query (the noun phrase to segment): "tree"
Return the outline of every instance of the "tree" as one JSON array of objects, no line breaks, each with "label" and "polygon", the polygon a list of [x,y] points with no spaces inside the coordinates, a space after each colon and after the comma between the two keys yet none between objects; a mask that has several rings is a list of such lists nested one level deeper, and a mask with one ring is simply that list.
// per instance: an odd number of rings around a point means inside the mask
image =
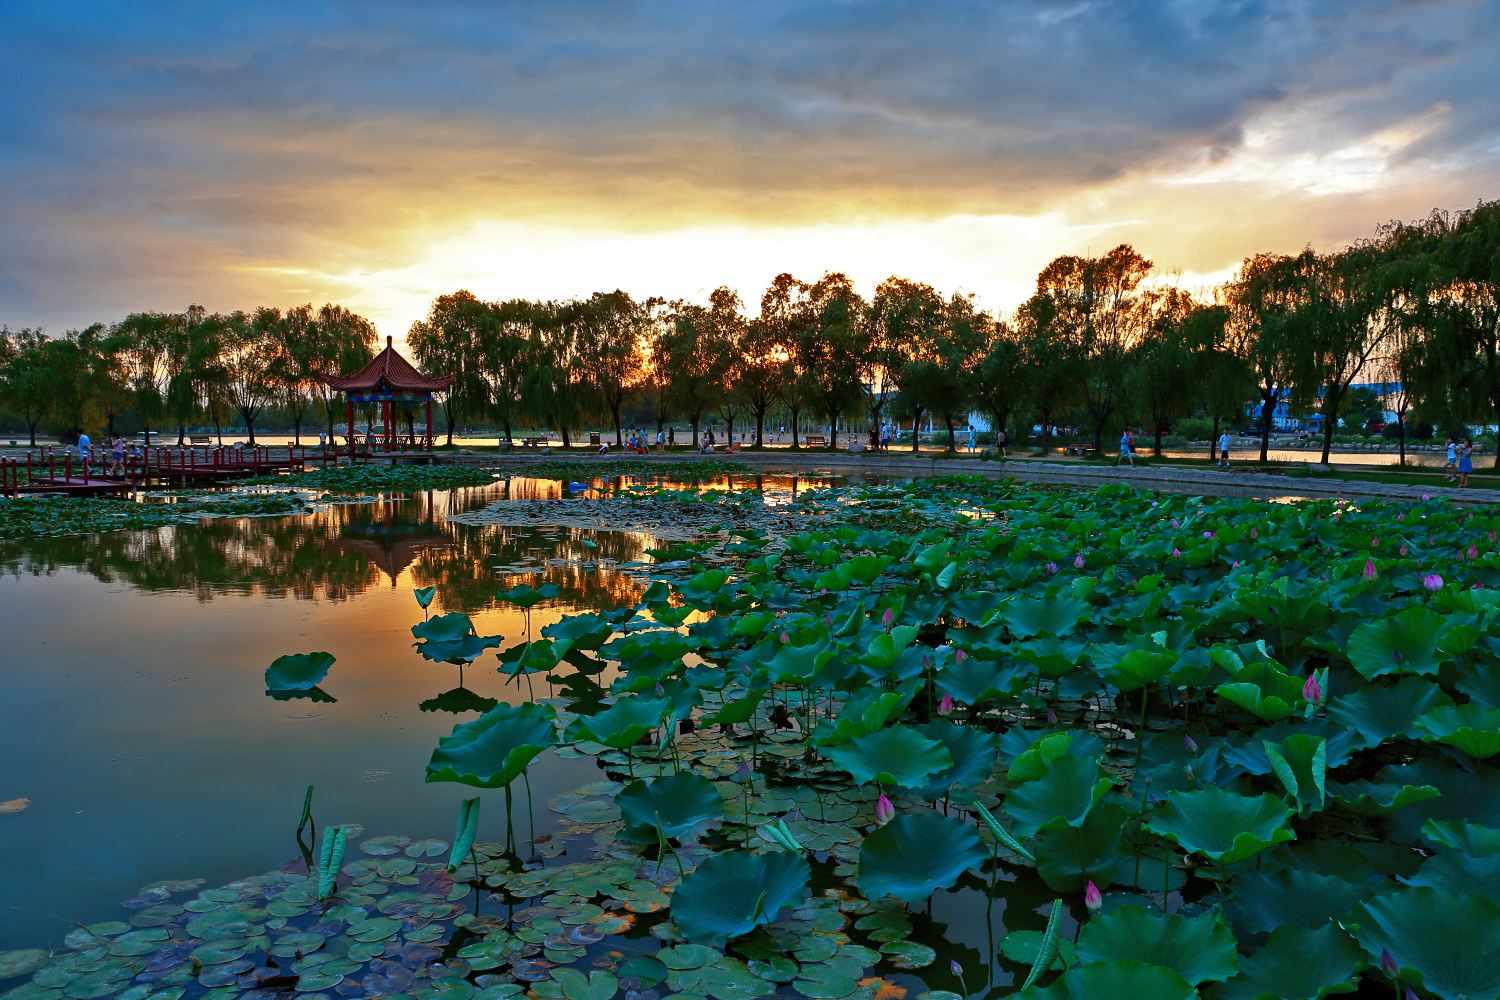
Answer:
[{"label": "tree", "polygon": [[27,428],[30,447],[37,447],[36,433],[41,421],[47,416],[54,392],[44,347],[50,341],[41,330],[23,329],[15,332],[7,331],[5,339],[10,346],[8,362],[0,372],[0,393],[7,404],[15,410]]},{"label": "tree", "polygon": [[1038,293],[1021,306],[1016,315],[1016,333],[1021,351],[1027,361],[1030,385],[1029,399],[1032,407],[1041,419],[1043,452],[1049,449],[1052,430],[1060,416],[1070,412],[1077,403],[1081,381],[1081,362],[1076,343],[1059,331],[1056,302],[1050,296]]},{"label": "tree", "polygon": [[944,306],[944,332],[936,342],[931,375],[931,408],[943,419],[947,433],[947,451],[956,451],[955,433],[957,420],[966,418],[973,400],[973,372],[991,335],[992,322],[990,318],[975,308],[972,297],[955,294]]},{"label": "tree", "polygon": [[1201,377],[1196,364],[1197,357],[1189,337],[1189,321],[1198,307],[1189,294],[1176,287],[1145,293],[1142,306],[1148,315],[1144,335],[1133,350],[1131,361],[1136,373],[1136,392],[1141,410],[1154,437],[1154,455],[1161,456],[1162,438],[1176,420],[1188,415],[1194,402],[1195,388]]},{"label": "tree", "polygon": [[1198,384],[1192,400],[1213,421],[1208,448],[1208,459],[1212,461],[1222,422],[1236,420],[1244,416],[1244,402],[1254,391],[1254,378],[1244,360],[1231,349],[1228,337],[1230,310],[1226,305],[1197,305],[1182,323],[1182,336],[1193,356],[1192,368]]},{"label": "tree", "polygon": [[1130,379],[1125,365],[1130,351],[1143,333],[1145,314],[1136,291],[1154,265],[1127,244],[1119,245],[1098,259],[1067,255],[1055,259],[1038,275],[1037,292],[1052,299],[1056,310],[1052,325],[1072,343],[1079,359],[1083,402],[1092,424],[1094,451],[1102,450],[1104,428],[1119,408]]},{"label": "tree", "polygon": [[237,312],[224,316],[216,315],[208,318],[203,325],[214,328],[218,335],[218,364],[222,366],[224,399],[242,417],[249,445],[255,445],[255,421],[275,396],[272,339],[275,325],[281,320],[279,310],[261,306],[253,315]]},{"label": "tree", "polygon": [[585,378],[604,410],[612,419],[618,448],[624,446],[621,411],[627,395],[639,384],[642,372],[641,349],[643,318],[641,308],[622,290],[608,293],[596,293],[588,300],[578,306],[580,317],[579,351]]},{"label": "tree", "polygon": [[1231,350],[1256,377],[1261,437],[1260,462],[1267,462],[1270,436],[1276,404],[1290,391],[1295,364],[1295,332],[1290,317],[1295,294],[1288,273],[1295,265],[1295,258],[1273,254],[1259,254],[1246,259],[1226,289],[1226,303],[1229,309],[1228,342]]},{"label": "tree", "polygon": [[489,307],[465,289],[437,297],[431,305],[427,317],[414,323],[408,332],[408,344],[419,366],[429,371],[452,373],[455,377],[453,385],[443,397],[442,402],[448,445],[452,446],[455,423],[466,407],[482,413],[489,395],[484,378],[481,343],[481,327],[488,319]]},{"label": "tree", "polygon": [[974,389],[974,402],[978,409],[989,416],[997,432],[1003,432],[1009,425],[1013,416],[1025,404],[1030,386],[1030,364],[1020,341],[1012,329],[1003,324],[995,324],[983,353],[976,364],[973,381]]},{"label": "tree", "polygon": [[811,322],[800,330],[798,353],[807,392],[829,422],[831,447],[838,448],[838,419],[859,401],[862,391],[862,375],[868,367],[872,343],[868,325],[864,321],[865,304],[848,277],[831,271],[806,290]]},{"label": "tree", "polygon": [[694,304],[678,302],[673,304],[674,324],[662,343],[664,364],[669,378],[669,397],[674,410],[689,419],[694,442],[699,441],[702,418],[717,403],[730,362],[730,344],[721,337],[723,318],[716,319],[713,309]]},{"label": "tree", "polygon": [[784,271],[775,277],[761,299],[760,318],[773,345],[773,354],[780,359],[779,365],[781,376],[778,394],[790,417],[793,449],[799,449],[799,416],[807,405],[810,380],[807,376],[808,360],[804,355],[804,347],[814,323],[809,286]]},{"label": "tree", "polygon": [[320,307],[312,318],[309,330],[313,345],[305,360],[307,383],[314,397],[321,402],[327,429],[327,438],[331,442],[335,435],[335,400],[337,395],[325,381],[326,377],[354,372],[364,367],[373,358],[378,332],[368,319],[341,306],[329,303]]},{"label": "tree", "polygon": [[871,304],[871,323],[874,330],[875,352],[883,355],[880,365],[899,396],[898,409],[911,417],[913,426],[912,451],[919,450],[919,429],[921,418],[941,390],[941,373],[937,364],[937,350],[946,322],[944,301],[932,286],[892,276],[878,286]]},{"label": "tree", "polygon": [[[171,385],[182,365],[186,354],[186,313],[132,313],[112,328],[106,342],[108,351],[116,358],[122,384],[132,395],[149,443],[152,425],[166,418]],[[179,446],[184,442],[179,432]]]},{"label": "tree", "polygon": [[743,322],[731,358],[731,383],[736,394],[741,397],[749,408],[755,425],[754,447],[762,448],[766,415],[777,398],[777,387],[787,375],[788,356],[780,349],[774,324],[762,316]]}]

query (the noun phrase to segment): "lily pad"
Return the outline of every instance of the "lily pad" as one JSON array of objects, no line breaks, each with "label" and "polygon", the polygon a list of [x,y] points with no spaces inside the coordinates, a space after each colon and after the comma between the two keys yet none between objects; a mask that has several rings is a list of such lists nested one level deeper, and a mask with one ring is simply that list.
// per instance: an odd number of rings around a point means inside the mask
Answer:
[{"label": "lily pad", "polygon": [[673,838],[682,837],[704,823],[724,815],[724,801],[715,785],[704,777],[688,770],[648,782],[637,780],[624,787],[615,800],[626,823],[626,836],[639,843],[655,842],[659,831],[662,836]]},{"label": "lily pad", "polygon": [[976,826],[934,812],[921,811],[899,815],[866,837],[860,849],[857,886],[868,899],[877,900],[886,895],[892,895],[911,905],[920,903],[937,890],[949,888],[967,871],[981,863],[986,856]]},{"label": "lily pad", "polygon": [[758,926],[771,924],[785,907],[797,904],[807,898],[810,869],[804,857],[781,851],[765,852],[731,851],[710,856],[684,879],[673,895],[670,909],[672,920],[689,940],[722,945],[725,941],[746,934]]},{"label": "lily pad", "polygon": [[279,692],[309,691],[317,687],[327,675],[335,660],[334,656],[325,651],[299,654],[288,654],[277,658],[265,671],[265,683],[268,691]]}]

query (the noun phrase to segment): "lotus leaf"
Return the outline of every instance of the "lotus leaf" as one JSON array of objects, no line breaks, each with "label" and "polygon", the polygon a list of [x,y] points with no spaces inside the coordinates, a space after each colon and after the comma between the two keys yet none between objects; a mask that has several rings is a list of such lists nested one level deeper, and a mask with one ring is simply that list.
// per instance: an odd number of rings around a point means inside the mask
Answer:
[{"label": "lotus leaf", "polygon": [[1479,895],[1444,892],[1424,886],[1377,895],[1356,906],[1349,916],[1351,929],[1373,965],[1379,965],[1383,951],[1392,954],[1404,978],[1443,998],[1500,996],[1500,907]]},{"label": "lotus leaf", "polygon": [[545,600],[553,599],[560,594],[560,589],[556,584],[546,583],[537,589],[525,584],[516,585],[496,595],[497,599],[505,601],[523,609],[530,609]]},{"label": "lotus leaf", "polygon": [[931,776],[919,791],[925,799],[943,798],[954,785],[969,788],[989,778],[994,770],[996,759],[996,737],[976,727],[961,726],[941,719],[914,727],[920,734],[943,745],[953,758],[953,765]]},{"label": "lotus leaf", "polygon": [[1416,677],[1403,677],[1393,682],[1374,683],[1330,699],[1327,710],[1330,718],[1358,732],[1366,747],[1373,747],[1394,737],[1412,734],[1418,717],[1434,708],[1452,704],[1452,699],[1430,681]]},{"label": "lotus leaf", "polygon": [[551,708],[531,703],[516,705],[501,703],[473,721],[457,725],[449,736],[442,737],[427,766],[426,781],[452,781],[480,788],[498,788],[508,786],[534,758],[557,742],[555,714]]},{"label": "lotus leaf", "polygon": [[1003,666],[998,662],[970,656],[961,663],[949,663],[938,675],[936,685],[940,691],[965,704],[978,705],[989,701],[1011,697],[1029,682],[1027,674],[1013,666]]},{"label": "lotus leaf", "polygon": [[435,596],[436,587],[415,588],[413,592],[415,599],[420,607],[425,610],[430,606]]},{"label": "lotus leaf", "polygon": [[616,749],[626,749],[635,745],[648,733],[662,725],[670,704],[667,698],[650,699],[638,697],[626,697],[618,700],[608,708],[591,716],[576,718],[572,725],[572,733]]},{"label": "lotus leaf", "polygon": [[1051,762],[1068,754],[1073,740],[1073,734],[1064,732],[1048,734],[1039,738],[1028,748],[1014,757],[1007,772],[1007,780],[1017,784],[1035,780],[1043,776]]},{"label": "lotus leaf", "polygon": [[1444,625],[1442,615],[1417,605],[1382,620],[1363,623],[1353,630],[1347,646],[1347,654],[1351,663],[1365,678],[1370,679],[1389,674],[1434,675],[1448,656],[1439,650],[1438,639]]},{"label": "lotus leaf", "polygon": [[[762,925],[770,925],[785,907],[799,904],[808,897],[809,864],[802,856],[780,851],[753,853],[746,851],[731,851],[710,856],[685,878],[672,896],[671,919],[689,940],[721,945],[727,940],[739,937]],[[661,959],[672,967],[664,953]]]},{"label": "lotus leaf", "polygon": [[1179,975],[1170,969],[1132,960],[1122,960],[1082,965],[1070,970],[1047,987],[1032,987],[1017,994],[1018,1000],[1098,1000],[1103,997],[1120,998],[1150,998],[1154,1000],[1197,1000],[1197,991]]},{"label": "lotus leaf", "polygon": [[1293,799],[1302,815],[1322,809],[1326,798],[1327,742],[1323,737],[1300,734],[1287,737],[1279,743],[1264,742],[1263,746],[1272,770],[1289,796]]},{"label": "lotus leaf", "polygon": [[1428,840],[1437,845],[1450,847],[1476,857],[1500,854],[1500,829],[1487,827],[1472,823],[1433,819],[1427,821],[1421,828],[1422,835]]},{"label": "lotus leaf", "polygon": [[1121,806],[1106,801],[1095,806],[1078,828],[1061,823],[1043,828],[1031,842],[1039,873],[1051,889],[1060,892],[1072,892],[1083,888],[1089,880],[1102,887],[1130,879],[1133,866],[1132,859],[1120,849],[1126,814]]},{"label": "lotus leaf", "polygon": [[954,766],[954,758],[943,744],[906,725],[897,725],[858,737],[845,744],[829,748],[826,753],[837,766],[849,772],[858,784],[873,782],[918,789],[938,772]]},{"label": "lotus leaf", "polygon": [[265,683],[269,692],[282,692],[310,691],[316,688],[327,675],[335,660],[334,656],[325,651],[299,654],[288,654],[277,658],[265,671]]},{"label": "lotus leaf", "polygon": [[411,627],[411,633],[416,639],[443,642],[457,641],[475,633],[475,629],[468,615],[458,612],[452,612],[430,618]]},{"label": "lotus leaf", "polygon": [[1407,885],[1424,886],[1451,893],[1478,893],[1493,903],[1500,904],[1500,855],[1488,854],[1476,857],[1454,850],[1444,850],[1425,860],[1417,872],[1400,880]]},{"label": "lotus leaf", "polygon": [[982,862],[986,855],[975,825],[927,811],[900,814],[867,836],[860,848],[857,886],[868,899],[876,900],[891,894],[910,905],[917,905],[937,890],[949,888],[967,871]]},{"label": "lotus leaf", "polygon": [[1172,969],[1193,985],[1229,979],[1237,973],[1239,964],[1234,935],[1218,916],[1210,914],[1189,918],[1174,914],[1149,913],[1139,907],[1131,906],[1095,916],[1083,925],[1077,943],[1077,954],[1081,962],[1104,962],[1131,958]]},{"label": "lotus leaf", "polygon": [[682,837],[700,825],[724,814],[724,802],[715,785],[700,775],[686,771],[658,778],[648,783],[641,780],[632,781],[615,798],[625,822],[627,837],[640,843],[655,842],[659,834],[671,838]]},{"label": "lotus leaf", "polygon": [[1090,608],[1088,602],[1070,595],[1059,595],[1044,597],[1013,597],[1002,603],[996,611],[996,617],[1003,621],[1014,635],[1024,639],[1043,634],[1064,637],[1075,630]]},{"label": "lotus leaf", "polygon": [[1048,763],[1042,777],[1013,787],[1004,800],[1004,810],[1016,822],[1015,835],[1024,838],[1055,822],[1075,827],[1081,826],[1094,806],[1101,801],[1113,785],[1113,780],[1105,775],[1098,761],[1074,756],[1062,756]]},{"label": "lotus leaf", "polygon": [[1145,829],[1175,842],[1185,850],[1201,854],[1222,866],[1246,859],[1275,844],[1295,839],[1295,835],[1285,824],[1291,809],[1274,795],[1247,796],[1223,789],[1210,788],[1198,791],[1170,793],[1164,806],[1146,822]]},{"label": "lotus leaf", "polygon": [[1293,926],[1279,927],[1272,932],[1265,946],[1240,960],[1240,974],[1223,985],[1214,995],[1223,1000],[1318,1000],[1331,994],[1354,992],[1354,977],[1364,963],[1362,951],[1345,932],[1331,922],[1315,929]]},{"label": "lotus leaf", "polygon": [[1452,746],[1475,759],[1486,759],[1500,752],[1500,709],[1469,703],[1462,705],[1451,705],[1432,709],[1417,719],[1416,725],[1428,738]]}]

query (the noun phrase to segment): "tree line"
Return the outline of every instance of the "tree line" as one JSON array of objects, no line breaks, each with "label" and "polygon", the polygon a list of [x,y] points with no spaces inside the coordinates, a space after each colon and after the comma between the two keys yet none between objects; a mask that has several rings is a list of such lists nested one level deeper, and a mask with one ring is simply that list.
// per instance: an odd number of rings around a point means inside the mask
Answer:
[{"label": "tree line", "polygon": [[[890,421],[939,424],[953,449],[957,430],[977,411],[1021,440],[1039,424],[1045,449],[1054,426],[1079,426],[1100,451],[1106,435],[1133,425],[1157,440],[1187,417],[1258,429],[1264,461],[1278,402],[1321,413],[1324,461],[1356,383],[1385,383],[1403,450],[1408,425],[1500,424],[1500,203],[1482,203],[1471,210],[1382,225],[1369,237],[1335,250],[1253,255],[1225,285],[1199,296],[1174,286],[1129,244],[1096,256],[1061,255],[1040,271],[1034,294],[1008,316],[987,313],[971,297],[898,276],[885,280],[866,299],[841,272],[808,281],[781,273],[750,307],[735,290],[721,286],[702,303],[601,291],[585,299],[484,301],[464,290],[438,297],[407,335],[415,360],[430,373],[454,373],[455,385],[442,402],[450,442],[456,424],[492,421],[509,437],[516,427],[548,426],[570,445],[583,428],[603,422],[621,445],[627,420],[689,423],[696,441],[706,421],[721,421],[760,446],[772,415],[789,424],[794,447],[810,424],[829,428],[830,444]],[[332,434],[334,413],[318,375],[352,369],[369,357],[375,334],[369,322],[335,305],[226,315],[142,313],[53,340],[27,330],[7,335],[0,363],[0,401],[34,430],[41,419],[77,426],[90,406],[111,417],[124,405],[156,424],[236,413],[251,437],[258,414],[275,404],[300,434],[304,416],[319,402]]]}]

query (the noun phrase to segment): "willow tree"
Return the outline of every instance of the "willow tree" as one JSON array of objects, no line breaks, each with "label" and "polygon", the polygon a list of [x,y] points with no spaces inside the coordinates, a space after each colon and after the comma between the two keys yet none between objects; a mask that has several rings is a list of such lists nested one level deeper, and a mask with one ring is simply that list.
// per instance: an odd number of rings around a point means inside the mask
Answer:
[{"label": "willow tree", "polygon": [[[876,365],[884,372],[889,384],[897,393],[901,412],[913,419],[912,451],[918,451],[920,421],[941,389],[942,375],[937,355],[938,346],[946,328],[946,303],[931,285],[893,276],[879,285],[871,302],[870,319],[875,341]],[[875,420],[879,418],[879,407],[873,407]],[[875,394],[874,386],[866,391]]]},{"label": "willow tree", "polygon": [[778,394],[783,405],[787,408],[791,422],[791,444],[793,449],[799,448],[799,417],[808,405],[808,392],[812,381],[808,376],[808,358],[803,351],[816,322],[808,285],[785,271],[775,277],[761,298],[759,319],[773,346],[780,374]]},{"label": "willow tree", "polygon": [[831,447],[838,447],[839,418],[859,402],[873,343],[869,325],[865,320],[866,304],[854,289],[853,282],[843,273],[831,272],[806,289],[811,322],[799,332],[799,356],[807,390],[820,411],[829,421]]},{"label": "willow tree", "polygon": [[1259,406],[1260,462],[1267,462],[1270,436],[1276,404],[1291,391],[1296,359],[1294,348],[1296,289],[1290,272],[1295,269],[1295,257],[1266,253],[1247,258],[1225,290],[1229,314],[1228,332],[1231,349],[1254,375]]}]

